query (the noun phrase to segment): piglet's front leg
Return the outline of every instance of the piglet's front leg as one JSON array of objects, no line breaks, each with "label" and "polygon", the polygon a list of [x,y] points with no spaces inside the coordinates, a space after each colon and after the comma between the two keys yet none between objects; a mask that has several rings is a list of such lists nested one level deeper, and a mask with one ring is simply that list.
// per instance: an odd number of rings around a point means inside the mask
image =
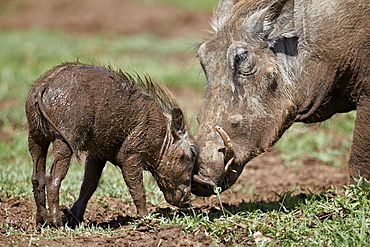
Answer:
[{"label": "piglet's front leg", "polygon": [[122,172],[123,177],[129,189],[130,194],[133,200],[137,210],[137,215],[147,215],[148,213],[146,205],[146,200],[145,189],[143,183],[143,172],[142,159],[140,154],[135,153],[128,155],[121,149],[117,156],[116,160],[118,161],[116,165],[120,167]]}]

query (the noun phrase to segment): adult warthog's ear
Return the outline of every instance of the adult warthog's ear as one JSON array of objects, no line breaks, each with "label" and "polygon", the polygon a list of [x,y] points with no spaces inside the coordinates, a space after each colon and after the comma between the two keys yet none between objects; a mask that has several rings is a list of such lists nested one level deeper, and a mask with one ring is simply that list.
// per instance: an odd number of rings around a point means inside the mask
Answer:
[{"label": "adult warthog's ear", "polygon": [[271,4],[266,10],[264,17],[263,24],[263,32],[265,37],[269,40],[275,40],[281,38],[291,38],[296,36],[294,21],[294,0],[277,0]]},{"label": "adult warthog's ear", "polygon": [[175,138],[180,139],[182,135],[186,132],[186,124],[183,113],[182,113],[181,109],[177,108],[173,108],[171,113],[172,117],[171,124],[172,135],[173,134]]},{"label": "adult warthog's ear", "polygon": [[217,32],[224,24],[225,21],[228,14],[231,11],[232,7],[240,0],[221,0],[218,7],[214,12],[211,24],[212,28]]},{"label": "adult warthog's ear", "polygon": [[245,19],[243,23],[243,29],[247,37],[270,41],[270,42],[276,40],[280,38],[288,38],[295,37],[294,12],[294,0],[275,0],[269,5],[265,8],[252,12],[250,16]]}]

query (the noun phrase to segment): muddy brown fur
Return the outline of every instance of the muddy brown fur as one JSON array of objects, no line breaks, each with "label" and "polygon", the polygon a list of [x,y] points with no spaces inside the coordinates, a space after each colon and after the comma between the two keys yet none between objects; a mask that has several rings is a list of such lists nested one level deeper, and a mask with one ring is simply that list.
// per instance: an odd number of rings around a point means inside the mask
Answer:
[{"label": "muddy brown fur", "polygon": [[268,150],[294,122],[314,123],[324,121],[337,113],[357,111],[349,164],[350,182],[360,175],[370,180],[370,18],[370,2],[366,0],[351,1],[333,0],[222,0],[214,15],[212,23],[213,31],[207,39],[199,47],[198,56],[207,78],[206,100],[198,117],[199,127],[195,138],[199,144],[199,164],[195,170],[193,190],[194,194],[207,196],[213,193],[213,185],[222,187],[224,191],[235,183],[245,166],[251,159]]},{"label": "muddy brown fur", "polygon": [[[146,201],[142,171],[147,170],[153,175],[168,202],[179,207],[186,207],[190,194],[191,175],[197,156],[197,146],[187,129],[183,114],[173,97],[166,88],[160,86],[148,77],[135,79],[129,75],[120,71],[116,72],[108,68],[103,68],[75,62],[62,64],[53,68],[37,79],[31,88],[26,103],[26,112],[29,128],[29,149],[34,165],[32,179],[34,197],[37,209],[36,220],[38,224],[48,224],[55,227],[62,226],[59,204],[59,187],[68,170],[72,154],[78,156],[82,152],[87,154],[84,177],[79,197],[70,210],[71,214],[68,218],[68,225],[75,226],[82,222],[87,203],[97,187],[103,169],[108,161],[120,168],[139,215],[147,214]],[[53,143],[53,161],[46,171],[46,157],[50,143]],[[46,205],[46,198],[48,202],[48,211]]]}]

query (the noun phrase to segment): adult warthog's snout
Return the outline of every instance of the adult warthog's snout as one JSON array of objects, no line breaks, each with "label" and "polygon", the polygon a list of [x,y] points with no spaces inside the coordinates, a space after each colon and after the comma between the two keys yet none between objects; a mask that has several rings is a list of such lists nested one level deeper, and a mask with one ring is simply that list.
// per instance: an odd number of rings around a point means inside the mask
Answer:
[{"label": "adult warthog's snout", "polygon": [[[235,160],[236,156],[234,150],[233,145],[229,136],[225,130],[221,126],[216,126],[215,129],[219,135],[222,139],[223,143],[223,147],[216,147],[216,145],[212,145],[213,149],[206,153],[207,149],[205,147],[200,154],[201,155],[199,160],[198,167],[198,171],[193,176],[192,191],[195,195],[202,196],[209,196],[215,194],[215,190],[218,186],[223,191],[230,187],[235,181],[230,181],[229,177],[235,177],[229,173],[235,172],[232,167],[236,165]],[[217,151],[218,155],[215,155]]]}]

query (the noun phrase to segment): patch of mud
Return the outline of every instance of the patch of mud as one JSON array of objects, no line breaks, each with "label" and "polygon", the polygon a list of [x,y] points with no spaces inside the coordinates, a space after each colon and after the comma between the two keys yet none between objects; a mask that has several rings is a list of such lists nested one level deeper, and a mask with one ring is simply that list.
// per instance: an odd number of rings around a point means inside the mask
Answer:
[{"label": "patch of mud", "polygon": [[[110,204],[109,208],[105,207],[103,203],[99,200],[94,200],[90,203],[86,214],[85,225],[99,227],[110,230],[115,231],[114,236],[103,235],[92,235],[88,234],[79,236],[72,237],[62,230],[51,239],[45,238],[36,227],[34,221],[34,216],[35,208],[29,199],[9,198],[0,200],[0,246],[11,246],[15,245],[24,246],[124,246],[213,246],[211,237],[207,236],[204,228],[190,229],[191,235],[186,234],[183,225],[162,225],[160,221],[152,220],[142,220],[139,224],[134,227],[131,223],[138,219],[125,214],[125,209],[117,213],[117,207],[125,206],[131,214],[132,205],[128,206],[113,198],[102,198],[105,202]],[[21,231],[22,235],[13,235],[9,234],[13,229],[17,229]],[[151,207],[150,212],[159,212],[160,208]]]},{"label": "patch of mud", "polygon": [[[140,247],[155,246],[208,246],[212,246],[211,243],[210,238],[207,237],[203,238],[204,234],[199,233],[193,237],[186,237],[183,230],[183,226],[177,225],[166,225],[156,226],[157,222],[143,222],[143,225],[139,226],[136,230],[131,230],[121,231],[115,236],[110,237],[98,236],[82,236],[76,239],[72,239],[67,237],[63,237],[55,240],[40,239],[38,240],[34,239],[32,246],[76,246],[136,246]],[[20,246],[28,246],[28,241],[20,242]]]}]

